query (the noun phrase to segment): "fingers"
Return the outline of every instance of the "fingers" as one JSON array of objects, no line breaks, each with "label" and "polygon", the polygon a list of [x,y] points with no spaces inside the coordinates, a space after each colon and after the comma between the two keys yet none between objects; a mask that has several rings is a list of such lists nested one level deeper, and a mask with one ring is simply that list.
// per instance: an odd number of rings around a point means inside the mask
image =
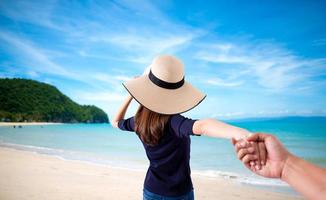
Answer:
[{"label": "fingers", "polygon": [[258,142],[256,141],[262,141],[262,143],[265,139],[265,138],[269,136],[268,134],[259,133],[255,133],[257,134],[254,134],[248,137],[247,140],[248,141],[254,141]]},{"label": "fingers", "polygon": [[253,169],[253,168],[258,170],[259,168],[260,170],[260,159],[258,163],[259,156],[258,146],[256,142],[253,142],[249,143],[248,141],[244,140],[238,140],[232,139],[232,143],[234,144],[236,152],[237,152],[238,159],[242,161],[248,169],[254,170]]},{"label": "fingers", "polygon": [[254,148],[253,147],[250,147],[246,148],[242,148],[239,150],[237,155],[239,160],[243,160],[242,159],[246,154],[250,154],[254,153]]},{"label": "fingers", "polygon": [[236,142],[235,146],[236,152],[239,152],[240,149],[249,147],[251,145],[245,140],[240,140]]},{"label": "fingers", "polygon": [[248,164],[251,162],[247,163],[245,163],[244,166],[250,170],[251,170],[252,166],[253,165]]},{"label": "fingers", "polygon": [[249,164],[248,163],[253,160],[257,160],[258,159],[258,155],[254,154],[247,154],[242,158],[242,162],[245,164]]},{"label": "fingers", "polygon": [[238,141],[234,138],[232,138],[231,141],[234,146],[237,142]]},{"label": "fingers", "polygon": [[261,168],[260,164],[261,160],[259,151],[258,144],[257,142],[251,142],[249,143],[253,146],[255,155],[257,155],[257,159],[255,161],[255,165],[256,169],[260,169]]},{"label": "fingers", "polygon": [[265,165],[267,157],[267,154],[265,144],[262,142],[258,142],[258,146],[259,150],[260,158],[261,165]]}]

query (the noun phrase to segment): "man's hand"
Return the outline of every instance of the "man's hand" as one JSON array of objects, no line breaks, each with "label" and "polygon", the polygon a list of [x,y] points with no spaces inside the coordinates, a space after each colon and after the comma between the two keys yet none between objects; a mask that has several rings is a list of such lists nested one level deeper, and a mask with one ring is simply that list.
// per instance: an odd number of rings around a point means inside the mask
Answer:
[{"label": "man's hand", "polygon": [[248,145],[244,145],[244,141],[240,141],[236,143],[233,142],[239,159],[243,161],[246,167],[258,175],[270,178],[282,178],[283,169],[287,160],[291,155],[284,147],[277,138],[271,135],[260,133],[248,137],[247,140],[249,143],[252,142],[257,143],[261,152],[264,144],[267,150],[261,153],[267,155],[266,160],[266,164],[261,166],[261,170],[251,166],[249,162],[254,159],[254,156],[249,152],[253,152],[252,151]]}]

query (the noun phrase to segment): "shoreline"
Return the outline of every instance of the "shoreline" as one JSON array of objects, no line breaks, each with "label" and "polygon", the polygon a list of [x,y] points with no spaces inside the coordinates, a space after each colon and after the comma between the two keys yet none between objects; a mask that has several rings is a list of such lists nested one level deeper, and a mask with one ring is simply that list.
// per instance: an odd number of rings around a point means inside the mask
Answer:
[{"label": "shoreline", "polygon": [[[250,177],[250,176],[243,175],[233,172],[228,171],[208,170],[204,170],[192,169],[192,176],[196,176],[203,177],[209,179],[219,179],[234,183],[235,184],[242,185],[254,188],[258,188],[266,191],[280,193],[289,195],[298,196],[299,194],[291,188],[285,183],[280,181],[279,183],[275,182],[274,183],[275,179],[268,179],[264,180]],[[10,143],[5,143],[0,141],[0,148],[7,148],[25,152],[30,152],[35,154],[49,156],[57,158],[61,160],[71,161],[76,162],[84,163],[97,166],[107,166],[111,168],[118,169],[133,171],[140,171],[146,173],[147,165],[142,167],[135,167],[132,162],[123,165],[114,163],[100,162],[83,158],[79,156],[77,158],[75,157],[66,156],[65,154],[61,154],[62,150],[45,147],[39,147],[35,146],[18,144]],[[60,151],[59,155],[57,151]],[[70,155],[73,152],[69,152]],[[132,165],[134,167],[129,167]],[[267,180],[269,182],[264,182]]]},{"label": "shoreline", "polygon": [[[64,160],[54,156],[36,153],[4,147],[0,147],[0,177],[0,199],[100,199],[109,199],[119,197],[119,199],[140,199],[142,196],[142,190],[143,182],[146,172],[112,167],[105,165],[97,165],[71,160]],[[237,199],[241,197],[243,199],[303,199],[296,196],[276,192],[272,192],[236,183],[220,178],[210,178],[192,174],[196,199]]]},{"label": "shoreline", "polygon": [[41,126],[46,125],[61,125],[65,123],[49,122],[0,122],[0,126],[30,126],[43,125]]},{"label": "shoreline", "polygon": [[[80,157],[80,155],[76,157],[72,156],[71,158],[72,151],[64,153],[65,150],[61,149],[55,149],[47,147],[39,147],[31,145],[27,145],[11,143],[3,142],[0,141],[0,147],[8,148],[17,150],[30,152],[42,155],[47,155],[56,157],[64,160],[73,161],[95,165],[105,166],[109,166],[113,168],[121,169],[125,169],[133,171],[142,171],[146,172],[147,164],[142,166],[138,165],[137,167],[131,162],[123,165],[112,162],[100,162],[95,160],[91,160],[86,157]],[[268,191],[278,191],[270,188],[278,188],[282,189],[279,192],[287,194],[298,194],[287,185],[283,182],[278,183],[273,179],[267,179],[268,182],[265,180],[253,178],[233,172],[228,171],[208,170],[192,169],[192,175],[199,176],[207,178],[216,178],[231,181],[237,184],[243,184],[247,186],[254,187],[258,187],[264,189]]]}]

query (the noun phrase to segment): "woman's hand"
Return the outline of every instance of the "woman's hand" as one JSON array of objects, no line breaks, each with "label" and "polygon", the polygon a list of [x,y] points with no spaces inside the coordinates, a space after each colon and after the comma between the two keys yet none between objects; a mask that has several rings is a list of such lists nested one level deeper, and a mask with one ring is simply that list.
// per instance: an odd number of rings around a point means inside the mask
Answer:
[{"label": "woman's hand", "polygon": [[256,170],[260,170],[261,169],[264,164],[265,166],[267,156],[266,153],[266,148],[264,143],[262,142],[250,142],[246,140],[248,139],[242,139],[237,141],[234,139],[232,139],[232,142],[236,149],[238,158],[240,160],[244,163],[246,167],[254,171]]},{"label": "woman's hand", "polygon": [[249,143],[255,142],[254,143],[258,144],[259,155],[266,158],[265,166],[264,164],[260,169],[254,168],[248,164],[248,160],[253,161],[254,157],[250,152],[250,148],[245,142],[241,141],[234,143],[236,151],[240,160],[242,160],[246,167],[255,173],[262,176],[269,178],[281,178],[282,176],[283,169],[288,158],[289,158],[290,154],[278,140],[273,135],[263,134],[255,134],[247,138]]},{"label": "woman's hand", "polygon": [[[250,142],[261,143],[265,144],[267,156],[266,164],[262,166],[261,170],[253,170],[248,164],[244,164],[251,170],[258,175],[268,178],[279,178],[286,182],[306,198],[319,200],[325,199],[326,193],[326,169],[321,167],[316,166],[306,161],[295,156],[287,151],[287,150],[275,136],[267,134],[259,133],[248,137],[247,140]],[[250,155],[248,150],[242,150],[247,148],[246,147],[242,147],[243,145],[235,143],[238,156],[241,157],[244,151],[246,155]],[[243,156],[241,161],[245,161]]]}]

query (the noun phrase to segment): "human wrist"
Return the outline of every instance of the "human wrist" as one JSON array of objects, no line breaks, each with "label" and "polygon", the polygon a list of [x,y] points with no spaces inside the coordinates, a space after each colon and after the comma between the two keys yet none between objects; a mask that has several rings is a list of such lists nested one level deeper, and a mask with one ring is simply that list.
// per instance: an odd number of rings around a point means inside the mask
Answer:
[{"label": "human wrist", "polygon": [[295,166],[296,160],[297,159],[293,154],[289,153],[288,154],[284,162],[282,170],[280,176],[280,178],[282,181],[289,182],[289,179],[291,175],[293,168],[294,164]]},{"label": "human wrist", "polygon": [[126,99],[128,102],[132,102],[130,101],[134,98],[129,94]]},{"label": "human wrist", "polygon": [[252,133],[244,129],[240,128],[238,129],[238,133],[236,137],[235,138],[237,141],[242,140],[246,140],[247,142],[247,138],[252,135]]}]

